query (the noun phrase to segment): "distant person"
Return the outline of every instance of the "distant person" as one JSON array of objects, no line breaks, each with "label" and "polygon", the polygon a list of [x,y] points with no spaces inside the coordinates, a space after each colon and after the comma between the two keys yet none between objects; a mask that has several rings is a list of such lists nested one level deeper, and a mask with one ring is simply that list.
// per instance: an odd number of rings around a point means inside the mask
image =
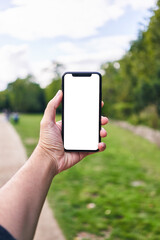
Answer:
[{"label": "distant person", "polygon": [[7,122],[8,121],[10,120],[10,111],[7,109],[4,110],[4,111]]},{"label": "distant person", "polygon": [[[28,161],[24,165],[0,190],[0,240],[29,240],[33,239],[40,213],[52,180],[57,174],[71,167],[80,161],[85,157],[92,153],[86,152],[65,152],[64,149],[61,135],[62,121],[55,122],[56,111],[62,100],[62,92],[60,89],[55,97],[48,103],[43,117],[41,121],[40,136],[37,146]],[[98,146],[100,151],[104,151],[106,147],[105,143],[101,142]],[[103,125],[107,124],[108,120],[106,117],[101,117],[101,124]],[[101,137],[106,137],[106,131],[102,128],[100,133]]]},{"label": "distant person", "polygon": [[14,123],[18,123],[19,121],[19,115],[16,111],[13,115],[13,117]]}]

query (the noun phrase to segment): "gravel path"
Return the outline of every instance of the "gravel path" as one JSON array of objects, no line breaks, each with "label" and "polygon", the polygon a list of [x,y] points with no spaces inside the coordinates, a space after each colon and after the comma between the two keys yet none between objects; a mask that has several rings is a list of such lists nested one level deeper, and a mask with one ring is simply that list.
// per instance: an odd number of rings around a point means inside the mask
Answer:
[{"label": "gravel path", "polygon": [[140,126],[135,126],[128,123],[124,121],[113,121],[114,124],[123,128],[127,129],[131,131],[135,134],[141,136],[146,139],[160,147],[160,132],[159,130],[155,130],[146,126],[138,125]]},{"label": "gravel path", "polygon": [[[6,121],[5,117],[1,114],[0,115],[0,187],[6,183],[14,174],[25,162],[27,159],[25,150],[18,135],[15,130],[10,123]],[[53,217],[51,209],[49,208],[47,200],[46,201],[42,210],[42,211],[36,232],[34,239],[35,240],[65,240],[65,239],[54,217]]]}]

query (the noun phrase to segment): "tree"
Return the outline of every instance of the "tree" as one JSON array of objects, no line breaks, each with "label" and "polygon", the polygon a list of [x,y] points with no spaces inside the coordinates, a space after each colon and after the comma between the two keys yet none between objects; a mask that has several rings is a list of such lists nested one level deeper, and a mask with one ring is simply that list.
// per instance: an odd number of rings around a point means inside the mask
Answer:
[{"label": "tree", "polygon": [[44,90],[40,88],[39,84],[32,82],[32,78],[33,77],[29,76],[28,77],[24,79],[20,79],[18,78],[15,82],[11,83],[8,84],[7,90],[10,102],[10,106],[12,111],[25,112],[31,112],[29,113],[37,112],[41,112],[44,110],[45,106],[45,101]]},{"label": "tree", "polygon": [[130,48],[122,58],[117,62],[121,65],[119,69],[114,69],[114,63],[108,63],[103,65],[102,67],[105,72],[103,79],[103,97],[107,102],[105,110],[110,115],[113,117],[118,117],[125,118],[133,113],[137,114],[151,104],[155,106],[159,115],[160,115],[160,0],[158,0],[156,10],[153,10],[153,15],[150,19],[148,27],[142,31],[140,31],[137,40],[131,42]]}]

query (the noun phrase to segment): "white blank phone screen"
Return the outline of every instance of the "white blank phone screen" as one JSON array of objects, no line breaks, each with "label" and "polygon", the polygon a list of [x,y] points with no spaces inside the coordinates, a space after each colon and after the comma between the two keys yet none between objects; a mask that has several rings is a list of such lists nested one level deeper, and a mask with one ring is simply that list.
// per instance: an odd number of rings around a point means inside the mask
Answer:
[{"label": "white blank phone screen", "polygon": [[64,76],[64,148],[67,150],[98,150],[99,134],[99,94],[100,78],[98,74],[93,74],[89,77],[90,76],[73,76],[69,73]]}]

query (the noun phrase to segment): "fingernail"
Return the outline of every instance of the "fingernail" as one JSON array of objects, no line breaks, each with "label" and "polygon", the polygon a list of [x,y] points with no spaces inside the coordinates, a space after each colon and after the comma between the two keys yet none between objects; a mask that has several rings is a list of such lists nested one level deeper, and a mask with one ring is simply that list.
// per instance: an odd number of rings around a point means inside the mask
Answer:
[{"label": "fingernail", "polygon": [[57,94],[56,95],[56,96],[60,95],[61,90],[58,90]]},{"label": "fingernail", "polygon": [[102,141],[101,145],[104,150],[105,146],[105,145]]}]

